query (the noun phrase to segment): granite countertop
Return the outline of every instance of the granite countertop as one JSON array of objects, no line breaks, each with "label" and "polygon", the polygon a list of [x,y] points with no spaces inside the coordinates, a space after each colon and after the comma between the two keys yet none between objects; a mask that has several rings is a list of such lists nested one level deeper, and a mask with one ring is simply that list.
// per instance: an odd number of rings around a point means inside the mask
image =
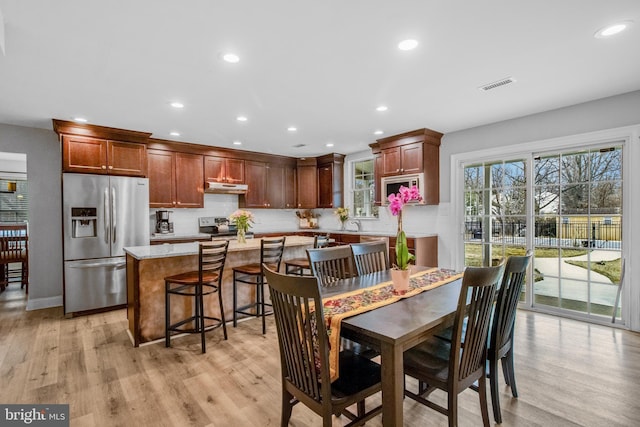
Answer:
[{"label": "granite countertop", "polygon": [[[198,255],[198,242],[184,243],[129,247],[124,248],[125,253],[139,260],[194,255]],[[234,240],[230,241],[228,251],[230,253],[251,250],[260,250],[261,239],[247,239],[246,243],[241,244]],[[284,247],[295,246],[313,245],[313,238],[301,236],[287,236]]]},{"label": "granite countertop", "polygon": [[[365,231],[343,230],[339,230],[335,229],[325,230],[319,229],[315,231],[318,231],[319,233],[340,234],[360,235],[367,236],[377,236],[396,237],[397,233],[396,232],[376,231]],[[436,237],[439,235],[436,233],[415,233],[409,232],[405,230],[406,236],[410,238],[431,237]]]},{"label": "granite countertop", "polygon": [[150,235],[150,241],[165,241],[170,242],[173,240],[187,240],[191,239],[195,240],[200,239],[211,239],[211,234],[204,233],[182,234],[169,234],[155,233]]}]

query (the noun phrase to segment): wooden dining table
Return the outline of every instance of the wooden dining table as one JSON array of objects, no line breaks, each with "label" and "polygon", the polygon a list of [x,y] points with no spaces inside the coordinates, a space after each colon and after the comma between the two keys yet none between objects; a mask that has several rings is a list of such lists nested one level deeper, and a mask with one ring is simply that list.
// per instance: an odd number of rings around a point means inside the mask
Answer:
[{"label": "wooden dining table", "polygon": [[[452,282],[367,312],[343,319],[341,327],[341,336],[379,350],[381,355],[383,426],[394,427],[403,426],[403,403],[404,389],[403,352],[408,349],[422,342],[443,328],[451,324],[456,310],[462,281],[458,278]],[[392,273],[389,270],[337,281],[332,287],[322,289],[322,297],[324,298],[390,281]],[[415,273],[431,267],[413,267]]]}]

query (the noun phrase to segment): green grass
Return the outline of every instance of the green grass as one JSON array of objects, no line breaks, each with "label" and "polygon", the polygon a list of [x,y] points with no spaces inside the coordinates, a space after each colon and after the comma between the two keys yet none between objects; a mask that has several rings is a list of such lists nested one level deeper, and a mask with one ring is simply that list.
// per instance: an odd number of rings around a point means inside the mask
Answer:
[{"label": "green grass", "polygon": [[[552,248],[536,248],[534,255],[537,258],[557,258],[561,252],[561,257],[572,257],[586,254],[588,250],[582,249],[562,249],[560,250]],[[471,244],[467,243],[465,246],[465,264],[468,266],[482,266],[482,244]],[[504,249],[504,256],[502,253],[502,246],[494,246],[492,249],[492,255],[493,263],[495,264],[504,257],[515,256],[523,256],[526,252],[526,248],[519,246],[506,246]]]},{"label": "green grass", "polygon": [[[620,259],[615,259],[617,260],[607,261],[591,262],[590,266],[592,271],[596,272],[603,275],[607,277],[614,283],[619,283],[620,279],[621,271],[621,264]],[[566,260],[565,262],[569,264],[581,267],[587,269],[589,268],[589,262],[585,261],[574,261]]]}]

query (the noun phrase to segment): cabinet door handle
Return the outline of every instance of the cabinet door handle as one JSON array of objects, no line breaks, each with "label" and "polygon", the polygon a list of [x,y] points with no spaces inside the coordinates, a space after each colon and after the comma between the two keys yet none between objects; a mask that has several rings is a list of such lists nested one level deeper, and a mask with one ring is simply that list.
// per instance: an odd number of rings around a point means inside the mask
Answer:
[{"label": "cabinet door handle", "polygon": [[111,165],[110,164],[108,168],[111,170],[113,169],[113,166]]},{"label": "cabinet door handle", "polygon": [[106,169],[106,165],[102,165],[101,167],[102,169]]}]

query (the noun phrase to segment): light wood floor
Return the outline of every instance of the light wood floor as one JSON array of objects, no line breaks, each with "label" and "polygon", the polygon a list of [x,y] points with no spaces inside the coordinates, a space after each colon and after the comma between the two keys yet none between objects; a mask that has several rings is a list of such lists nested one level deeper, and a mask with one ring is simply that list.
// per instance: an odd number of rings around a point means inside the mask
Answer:
[{"label": "light wood floor", "polygon": [[[199,336],[176,338],[170,350],[162,342],[133,349],[126,332],[126,312],[122,310],[65,320],[61,308],[25,312],[25,294],[12,285],[0,298],[0,403],[70,403],[71,426],[280,426],[280,392],[278,347],[272,318],[266,337],[260,333],[260,322],[252,319],[229,329],[229,341],[223,341],[219,330],[209,334],[207,355],[200,354]],[[640,426],[640,334],[523,311],[517,317],[516,374],[520,397],[512,400],[509,389],[502,384],[503,426]],[[404,404],[405,426],[446,426],[446,417],[407,399]],[[477,393],[467,390],[460,397],[460,426],[481,426]],[[295,407],[290,425],[300,427],[321,425],[319,417],[300,404]],[[376,417],[367,426],[381,426],[381,417]],[[333,425],[341,425],[342,420],[336,418]]]}]

